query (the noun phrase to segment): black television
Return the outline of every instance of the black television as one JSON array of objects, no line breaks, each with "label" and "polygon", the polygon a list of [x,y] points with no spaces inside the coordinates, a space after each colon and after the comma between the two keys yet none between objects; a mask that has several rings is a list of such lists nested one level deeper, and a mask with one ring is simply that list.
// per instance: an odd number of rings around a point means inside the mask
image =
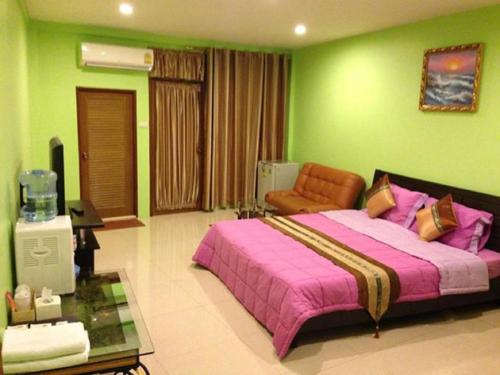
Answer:
[{"label": "black television", "polygon": [[65,201],[65,187],[64,164],[64,147],[62,143],[58,137],[53,137],[49,143],[49,149],[50,169],[57,174],[56,190],[57,188],[57,205],[58,215],[65,215],[66,208]]}]

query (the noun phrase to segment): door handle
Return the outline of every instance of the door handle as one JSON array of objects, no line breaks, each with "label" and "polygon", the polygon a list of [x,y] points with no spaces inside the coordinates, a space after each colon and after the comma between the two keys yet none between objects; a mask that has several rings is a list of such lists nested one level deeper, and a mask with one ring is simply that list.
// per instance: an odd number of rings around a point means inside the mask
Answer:
[{"label": "door handle", "polygon": [[85,160],[89,159],[88,158],[88,156],[87,152],[83,152],[82,154],[82,158]]}]

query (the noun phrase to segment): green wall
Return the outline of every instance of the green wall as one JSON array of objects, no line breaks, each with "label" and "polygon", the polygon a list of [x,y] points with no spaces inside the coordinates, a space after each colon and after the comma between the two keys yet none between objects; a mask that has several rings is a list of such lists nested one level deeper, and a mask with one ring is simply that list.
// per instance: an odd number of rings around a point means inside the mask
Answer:
[{"label": "green wall", "polygon": [[[291,135],[289,145],[289,158],[300,162],[314,161],[360,173],[370,185],[375,168],[500,195],[500,5],[435,19],[296,50],[293,54],[291,121]],[[485,43],[478,111],[474,113],[440,113],[422,112],[418,110],[419,90],[424,49],[475,42]]]},{"label": "green wall", "polygon": [[[76,86],[135,90],[137,99],[137,124],[149,121],[148,81],[146,72],[138,72],[112,69],[80,68],[77,56],[80,43],[86,41],[142,47],[155,46],[169,48],[180,48],[184,46],[209,46],[256,50],[256,47],[206,41],[177,38],[103,28],[69,25],[32,21],[29,28],[30,53],[29,57],[30,75],[30,97],[32,106],[31,117],[33,164],[37,167],[48,168],[48,140],[58,134],[65,146],[66,195],[71,199],[79,199],[79,171],[76,103]],[[138,182],[138,196],[139,216],[149,216],[149,128],[137,127]],[[260,48],[266,51],[279,51],[281,50]]]},{"label": "green wall", "polygon": [[7,321],[6,309],[4,301],[4,291],[12,289],[12,277],[13,245],[12,234],[13,224],[17,218],[18,196],[17,175],[28,166],[26,162],[29,158],[28,93],[27,46],[27,22],[23,10],[17,0],[1,0],[0,5],[0,145],[0,290],[0,334]]}]

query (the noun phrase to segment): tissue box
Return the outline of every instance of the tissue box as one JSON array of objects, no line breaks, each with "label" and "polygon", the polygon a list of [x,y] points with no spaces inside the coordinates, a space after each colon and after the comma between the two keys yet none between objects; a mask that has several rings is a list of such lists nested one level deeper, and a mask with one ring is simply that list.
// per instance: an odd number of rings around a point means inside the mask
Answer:
[{"label": "tissue box", "polygon": [[27,310],[21,311],[13,311],[11,312],[11,316],[12,324],[16,324],[27,323],[35,321],[35,315],[34,296],[35,294],[33,289],[31,292],[31,308]]},{"label": "tissue box", "polygon": [[41,321],[59,318],[62,316],[61,307],[61,298],[57,295],[53,295],[51,302],[44,302],[41,296],[35,299],[36,319],[37,321]]}]

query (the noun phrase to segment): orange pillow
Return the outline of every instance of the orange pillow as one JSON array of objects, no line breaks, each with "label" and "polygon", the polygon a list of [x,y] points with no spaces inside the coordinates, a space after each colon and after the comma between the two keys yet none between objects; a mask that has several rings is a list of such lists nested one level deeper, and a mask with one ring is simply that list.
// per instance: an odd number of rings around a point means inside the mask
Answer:
[{"label": "orange pillow", "polygon": [[417,228],[421,239],[427,241],[431,241],[436,239],[448,232],[453,230],[459,225],[454,210],[452,197],[450,193],[429,207],[419,210],[416,215]]},{"label": "orange pillow", "polygon": [[378,180],[378,181],[373,184],[371,188],[367,190],[365,194],[367,201],[368,216],[371,218],[377,217],[386,211],[396,206],[396,203],[390,187],[390,182],[387,173]]}]

